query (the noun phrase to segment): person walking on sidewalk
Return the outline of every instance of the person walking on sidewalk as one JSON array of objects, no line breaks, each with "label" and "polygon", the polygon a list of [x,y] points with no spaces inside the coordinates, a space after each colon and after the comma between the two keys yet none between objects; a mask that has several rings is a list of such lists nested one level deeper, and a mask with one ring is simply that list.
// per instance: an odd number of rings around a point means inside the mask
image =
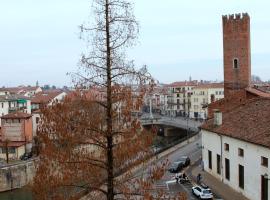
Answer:
[{"label": "person walking on sidewalk", "polygon": [[202,179],[200,172],[197,176],[197,184],[200,184],[201,183],[201,179]]}]

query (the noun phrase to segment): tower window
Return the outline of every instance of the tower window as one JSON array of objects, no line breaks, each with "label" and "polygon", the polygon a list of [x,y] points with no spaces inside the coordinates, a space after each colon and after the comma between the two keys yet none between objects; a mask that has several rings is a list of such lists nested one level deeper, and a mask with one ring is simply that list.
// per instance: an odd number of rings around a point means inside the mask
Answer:
[{"label": "tower window", "polygon": [[238,69],[239,67],[239,63],[237,58],[233,59],[233,67],[234,69]]}]

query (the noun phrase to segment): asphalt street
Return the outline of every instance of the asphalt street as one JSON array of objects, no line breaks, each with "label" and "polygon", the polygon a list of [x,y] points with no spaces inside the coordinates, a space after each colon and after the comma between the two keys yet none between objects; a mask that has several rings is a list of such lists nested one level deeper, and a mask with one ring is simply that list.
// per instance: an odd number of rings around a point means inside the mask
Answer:
[{"label": "asphalt street", "polygon": [[[187,195],[188,199],[192,199],[190,200],[197,199],[191,194],[192,183],[188,182],[184,184],[177,183],[173,180],[174,174],[171,173],[167,171],[166,172],[162,178],[155,183],[155,187],[153,191],[154,192],[161,190],[165,191],[165,192],[171,196],[175,196],[177,193],[181,192],[185,192]],[[192,142],[186,145],[172,153],[168,156],[157,161],[156,160],[156,164],[160,164],[166,160],[168,160],[169,164],[168,168],[172,162],[179,160],[178,159],[182,156],[189,156],[191,161],[191,164],[197,161],[201,156],[201,141],[200,137],[193,142]],[[137,172],[136,176],[143,176],[147,177],[148,170],[143,169],[138,172]]]}]

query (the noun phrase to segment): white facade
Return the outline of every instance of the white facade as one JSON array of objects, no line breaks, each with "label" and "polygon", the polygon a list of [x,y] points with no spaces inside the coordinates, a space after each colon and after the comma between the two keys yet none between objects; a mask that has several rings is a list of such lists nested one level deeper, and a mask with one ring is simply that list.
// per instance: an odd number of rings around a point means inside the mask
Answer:
[{"label": "white facade", "polygon": [[222,84],[220,87],[211,87],[211,84],[209,87],[209,85],[205,87],[202,84],[201,86],[195,87],[193,89],[191,101],[190,113],[190,117],[193,118],[207,119],[208,114],[207,105],[211,103],[213,100],[213,102],[221,99],[224,98],[224,88]]},{"label": "white facade", "polygon": [[[18,99],[13,99],[15,98],[10,99],[7,95],[6,98],[0,99],[0,117],[1,117],[8,114],[12,112],[18,111],[23,112],[30,114],[31,114],[31,101],[27,99],[24,99],[24,102],[19,102]],[[1,119],[0,121],[0,127],[1,125]]]},{"label": "white facade", "polygon": [[[204,130],[202,130],[202,157],[204,164],[204,169],[209,173],[217,178],[221,181],[229,186],[233,189],[241,193],[249,199],[256,200],[261,200],[261,193],[262,187],[261,180],[263,175],[268,174],[270,177],[270,172],[269,167],[263,166],[261,162],[262,156],[270,160],[270,149],[262,146],[246,142],[242,140],[236,139]],[[244,188],[239,187],[239,165],[242,165],[244,168]],[[226,177],[225,172],[225,158],[229,160],[229,164],[230,176],[229,181]],[[217,168],[218,164],[217,159],[217,155],[220,155],[220,160],[222,161],[220,164],[220,174],[217,173]],[[212,165],[212,169],[209,168],[209,152],[211,152]],[[239,148],[243,149],[243,156],[239,156]],[[229,145],[229,151],[225,150],[225,143]],[[268,195],[269,197],[270,185],[268,183]]]},{"label": "white facade", "polygon": [[195,86],[194,84],[189,84],[187,81],[187,83],[183,85],[183,84],[169,86],[168,92],[168,96],[167,115],[174,116],[185,116],[189,115],[190,111],[191,102],[192,90]]},{"label": "white facade", "polygon": [[55,101],[59,102],[63,101],[65,97],[67,94],[66,92],[61,92],[61,93],[54,97],[48,104],[50,107]]},{"label": "white facade", "polygon": [[40,122],[41,117],[40,114],[41,113],[33,112],[32,116],[33,128],[33,136],[34,138],[37,134],[37,128]]}]

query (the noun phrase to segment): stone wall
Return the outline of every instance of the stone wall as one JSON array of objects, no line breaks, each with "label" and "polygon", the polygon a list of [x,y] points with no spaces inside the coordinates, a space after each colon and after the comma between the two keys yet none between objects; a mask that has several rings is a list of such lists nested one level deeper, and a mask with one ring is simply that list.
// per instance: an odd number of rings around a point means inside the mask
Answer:
[{"label": "stone wall", "polygon": [[26,185],[32,181],[34,176],[35,171],[35,167],[34,162],[32,159],[31,161],[21,162],[23,163],[11,165],[3,167],[0,167],[0,192],[6,191],[17,188],[20,188]]}]

